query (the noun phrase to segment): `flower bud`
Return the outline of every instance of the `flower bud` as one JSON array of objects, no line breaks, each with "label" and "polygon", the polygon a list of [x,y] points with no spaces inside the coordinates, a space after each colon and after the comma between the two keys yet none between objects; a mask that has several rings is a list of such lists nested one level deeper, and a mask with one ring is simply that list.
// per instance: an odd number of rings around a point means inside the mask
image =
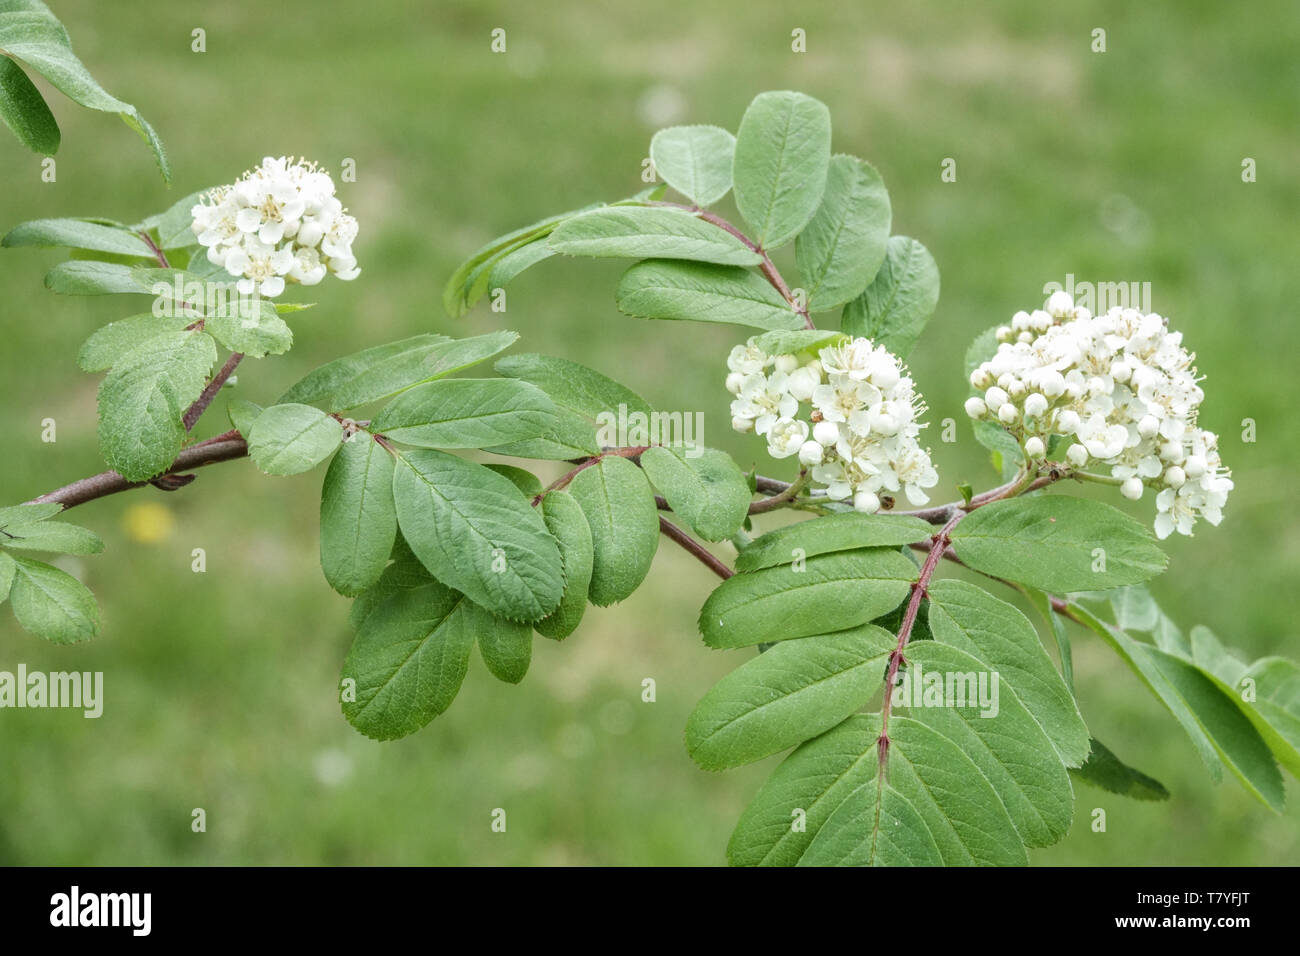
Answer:
[{"label": "flower bud", "polygon": [[1037,418],[1045,414],[1048,408],[1048,401],[1042,394],[1034,392],[1028,395],[1025,400],[1024,405],[1025,413],[1030,416]]},{"label": "flower bud", "polygon": [[1066,457],[1069,462],[1076,467],[1082,467],[1087,463],[1089,455],[1086,448],[1081,444],[1076,443],[1070,446],[1066,453]]},{"label": "flower bud", "polygon": [[810,440],[803,443],[799,450],[798,457],[801,464],[808,466],[817,465],[821,463],[824,455],[823,446],[815,440]]},{"label": "flower bud", "polygon": [[1058,290],[1049,297],[1046,304],[1046,310],[1050,315],[1061,318],[1069,317],[1073,312],[1074,304],[1072,297],[1063,290]]},{"label": "flower bud", "polygon": [[1199,455],[1190,455],[1183,464],[1183,468],[1187,477],[1194,480],[1200,478],[1205,474],[1207,467],[1207,463],[1204,457]]},{"label": "flower bud", "polygon": [[1144,439],[1149,439],[1155,437],[1159,430],[1160,421],[1153,415],[1147,414],[1138,423],[1137,427],[1139,435]]},{"label": "flower bud", "polygon": [[831,446],[835,445],[839,437],[839,429],[837,424],[830,422],[823,421],[815,424],[813,430],[813,439],[820,444],[824,446]]},{"label": "flower bud", "polygon": [[875,494],[869,491],[862,490],[855,493],[853,497],[853,505],[855,510],[862,513],[872,514],[878,511],[881,503],[879,497]]},{"label": "flower bud", "polygon": [[798,402],[809,401],[817,385],[821,384],[819,375],[807,366],[796,369],[787,376],[786,383],[786,389]]},{"label": "flower bud", "polygon": [[1008,401],[1008,393],[998,385],[988,389],[985,395],[985,400],[989,409],[998,409]]},{"label": "flower bud", "polygon": [[968,416],[974,419],[980,419],[984,417],[988,414],[988,408],[983,399],[974,396],[967,399],[964,407]]},{"label": "flower bud", "polygon": [[747,433],[753,431],[755,422],[751,419],[739,416],[732,417],[732,429],[741,433]]},{"label": "flower bud", "polygon": [[1186,483],[1186,474],[1181,467],[1174,465],[1167,469],[1165,473],[1165,482],[1168,487],[1177,489]]},{"label": "flower bud", "polygon": [[784,354],[776,356],[774,365],[775,371],[789,374],[799,367],[798,359],[792,354]]},{"label": "flower bud", "polygon": [[1076,432],[1080,425],[1080,418],[1077,412],[1071,409],[1065,409],[1056,415],[1056,423],[1059,430],[1063,433],[1068,434],[1072,434]]},{"label": "flower bud", "polygon": [[992,383],[992,377],[990,373],[987,369],[981,367],[972,372],[970,379],[970,383],[973,388],[982,391],[986,390]]},{"label": "flower bud", "polygon": [[1009,402],[1006,402],[999,407],[997,414],[998,418],[1003,424],[1010,425],[1015,423],[1019,417],[1019,412],[1016,406]]},{"label": "flower bud", "polygon": [[1037,436],[1031,436],[1025,443],[1024,448],[1026,453],[1030,459],[1035,460],[1043,458],[1047,452],[1043,440]]},{"label": "flower bud", "polygon": [[1139,500],[1142,496],[1144,488],[1143,484],[1140,478],[1136,477],[1130,477],[1121,484],[1121,493],[1125,498],[1135,501]]},{"label": "flower bud", "polygon": [[739,395],[744,379],[744,374],[737,372],[731,372],[726,376],[725,385],[728,391],[734,395]]}]

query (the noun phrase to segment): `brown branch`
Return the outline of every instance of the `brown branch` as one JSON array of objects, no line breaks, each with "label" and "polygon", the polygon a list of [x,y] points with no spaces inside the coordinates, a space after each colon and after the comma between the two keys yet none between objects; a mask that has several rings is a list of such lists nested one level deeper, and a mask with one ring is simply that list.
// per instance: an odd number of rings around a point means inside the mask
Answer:
[{"label": "brown branch", "polygon": [[34,499],[28,503],[56,502],[62,504],[65,510],[84,503],[124,491],[159,482],[167,483],[166,479],[183,477],[176,473],[225,461],[246,457],[248,453],[247,444],[237,431],[233,430],[184,449],[163,475],[150,481],[129,482],[116,471],[108,471],[82,479]]},{"label": "brown branch", "polygon": [[767,252],[749,238],[730,222],[716,214],[695,206],[659,200],[651,205],[680,209],[692,213],[702,220],[719,227],[736,238],[752,251],[761,257],[760,270],[766,280],[772,285],[804,322],[805,328],[814,329],[815,325],[811,319],[807,309],[796,304],[792,292],[780,274]]},{"label": "brown branch", "polygon": [[959,511],[950,517],[941,530],[931,537],[930,549],[917,579],[911,586],[911,596],[899,628],[896,646],[890,657],[890,663],[885,685],[881,716],[881,731],[877,742],[879,778],[884,778],[890,740],[886,732],[892,708],[893,693],[899,668],[904,661],[904,652],[919,612],[921,601],[926,595],[929,583],[938,564],[948,547],[950,532],[966,514]]},{"label": "brown branch", "polygon": [[781,508],[795,499],[802,490],[807,482],[807,470],[803,469],[796,480],[777,493],[759,501],[749,504],[748,515],[760,514]]},{"label": "brown branch", "polygon": [[170,264],[166,255],[162,248],[157,245],[147,231],[141,231],[138,234],[145,244],[149,247],[160,267],[165,269],[170,268]]},{"label": "brown branch", "polygon": [[244,353],[233,353],[227,361],[217,373],[209,382],[200,395],[185,413],[182,421],[187,431],[191,431],[201,415],[209,406],[217,394],[227,381],[244,356]]},{"label": "brown branch", "polygon": [[735,573],[703,546],[680,528],[660,516],[659,522],[661,532],[676,543],[725,581]]}]

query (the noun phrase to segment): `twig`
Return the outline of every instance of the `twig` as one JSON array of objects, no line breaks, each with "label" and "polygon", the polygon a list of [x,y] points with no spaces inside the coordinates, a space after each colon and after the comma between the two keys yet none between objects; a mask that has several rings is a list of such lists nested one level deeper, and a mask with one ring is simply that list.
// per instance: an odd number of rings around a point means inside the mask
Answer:
[{"label": "twig", "polygon": [[890,656],[889,670],[886,678],[881,716],[881,731],[877,742],[879,775],[883,780],[890,741],[887,730],[892,708],[893,692],[899,668],[904,661],[904,652],[919,612],[921,601],[926,595],[929,583],[939,562],[947,549],[951,531],[966,514],[960,511],[950,517],[941,530],[931,537],[931,547],[918,577],[911,587],[911,596],[899,629],[896,647]]},{"label": "twig", "polygon": [[790,289],[780,274],[767,252],[749,238],[730,222],[716,214],[695,206],[659,200],[652,205],[679,209],[692,213],[702,220],[719,227],[736,238],[752,251],[761,257],[760,270],[766,280],[772,285],[804,322],[805,328],[814,330],[815,326],[806,308],[797,304]]},{"label": "twig", "polygon": [[[129,482],[116,471],[107,471],[77,481],[34,499],[30,503],[55,502],[62,504],[64,510],[94,500],[124,491],[148,485],[151,481]],[[246,457],[248,453],[247,444],[236,430],[231,431],[191,446],[183,450],[161,478],[180,472],[222,462]]]},{"label": "twig", "polygon": [[219,371],[213,377],[195,401],[186,412],[182,421],[187,431],[191,431],[202,414],[209,406],[217,394],[229,378],[244,356],[244,353],[233,353]]},{"label": "twig", "polygon": [[661,515],[659,520],[661,532],[676,543],[725,581],[735,573],[703,546],[680,528],[670,522]]}]

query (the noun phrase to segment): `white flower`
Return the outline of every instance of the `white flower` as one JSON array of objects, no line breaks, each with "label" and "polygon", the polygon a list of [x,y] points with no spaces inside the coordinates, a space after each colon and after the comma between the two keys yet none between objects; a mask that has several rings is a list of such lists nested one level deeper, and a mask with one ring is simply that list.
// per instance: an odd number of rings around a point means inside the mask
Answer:
[{"label": "white flower", "polygon": [[894,354],[864,338],[855,338],[821,350],[818,359],[801,363],[796,355],[764,355],[753,341],[733,349],[728,359],[727,390],[738,397],[732,402],[733,427],[741,431],[752,430],[767,436],[769,453],[777,459],[797,455],[801,465],[811,469],[811,481],[832,501],[853,501],[856,510],[874,512],[882,507],[881,494],[885,491],[904,493],[915,505],[928,501],[925,491],[939,480],[927,451],[916,442],[925,408],[902,364]]},{"label": "white flower", "polygon": [[727,362],[728,369],[732,372],[737,372],[747,376],[763,371],[771,361],[770,357],[760,349],[753,345],[752,341],[748,344],[735,346],[730,352]]},{"label": "white flower", "polygon": [[790,372],[787,381],[788,389],[791,395],[801,402],[808,401],[812,398],[813,391],[821,382],[820,368],[811,365],[807,365]]},{"label": "white flower", "polygon": [[210,261],[241,280],[236,284],[241,293],[273,297],[283,292],[286,280],[313,286],[329,273],[348,281],[361,274],[351,248],[358,234],[358,220],[347,214],[334,194],[334,184],[329,175],[311,163],[286,157],[269,157],[232,185],[213,190],[205,201],[192,207],[192,229]]},{"label": "white flower", "polygon": [[808,438],[809,428],[806,422],[783,417],[775,422],[767,432],[769,453],[776,458],[786,458],[798,453]]},{"label": "white flower", "polygon": [[1065,454],[1070,464],[1080,469],[1092,460],[1108,468],[1126,497],[1140,499],[1146,483],[1162,489],[1157,495],[1157,528],[1162,537],[1172,532],[1189,533],[1197,516],[1217,524],[1232,483],[1217,454],[1217,438],[1196,425],[1197,413],[1204,394],[1181,334],[1170,330],[1165,317],[1117,307],[1098,317],[1077,306],[1061,291],[1051,295],[1045,310],[1018,313],[995,333],[1000,344],[994,355],[971,373],[970,382],[985,398],[967,401],[967,414],[974,419],[992,414],[1024,441],[1027,454],[1056,434],[1075,439]]}]

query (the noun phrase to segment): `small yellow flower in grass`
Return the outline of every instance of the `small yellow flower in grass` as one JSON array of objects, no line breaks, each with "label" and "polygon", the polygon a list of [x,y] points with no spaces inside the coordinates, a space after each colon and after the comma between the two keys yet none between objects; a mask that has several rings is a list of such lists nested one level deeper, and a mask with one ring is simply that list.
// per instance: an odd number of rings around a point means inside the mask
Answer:
[{"label": "small yellow flower in grass", "polygon": [[170,537],[175,523],[171,510],[163,504],[156,502],[142,502],[130,506],[125,512],[122,519],[123,526],[129,538],[134,541],[146,544],[160,543]]}]

